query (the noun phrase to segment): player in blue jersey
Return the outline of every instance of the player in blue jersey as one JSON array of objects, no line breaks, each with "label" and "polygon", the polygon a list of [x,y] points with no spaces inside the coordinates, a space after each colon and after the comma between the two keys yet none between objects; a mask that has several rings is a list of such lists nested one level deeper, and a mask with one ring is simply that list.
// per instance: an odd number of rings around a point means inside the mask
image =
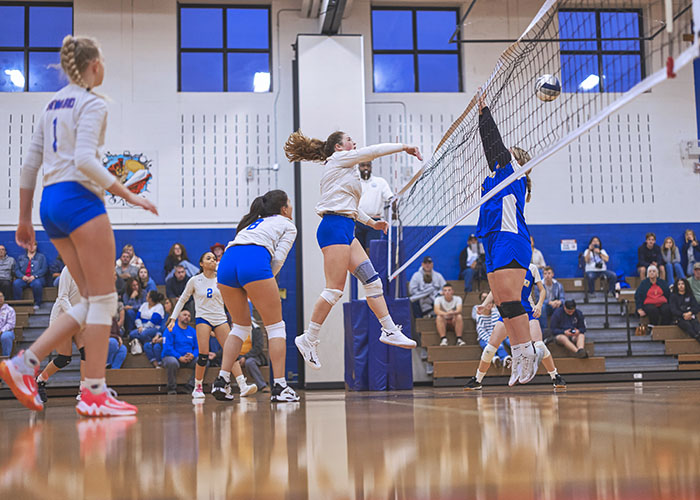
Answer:
[{"label": "player in blue jersey", "polygon": [[[476,235],[484,241],[487,276],[492,293],[511,340],[513,359],[512,371],[521,383],[526,383],[533,378],[537,368],[535,364],[536,353],[530,337],[527,313],[520,299],[521,290],[532,255],[529,232],[524,215],[524,206],[530,197],[529,178],[525,173],[481,205]],[[528,153],[519,148],[506,149],[489,108],[485,105],[485,96],[482,92],[479,99],[479,130],[489,168],[491,172],[482,183],[482,198],[514,172],[516,168],[530,160]]]}]

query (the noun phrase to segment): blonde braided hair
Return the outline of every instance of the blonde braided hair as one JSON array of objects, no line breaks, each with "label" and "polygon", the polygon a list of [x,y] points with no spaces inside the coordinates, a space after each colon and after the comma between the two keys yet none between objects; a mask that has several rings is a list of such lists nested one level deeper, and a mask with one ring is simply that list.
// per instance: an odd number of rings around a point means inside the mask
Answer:
[{"label": "blonde braided hair", "polygon": [[82,74],[91,62],[100,57],[100,50],[96,40],[88,37],[74,37],[68,34],[63,40],[60,53],[61,61],[61,67],[70,80],[77,85],[84,88],[89,91],[91,90],[83,78]]}]

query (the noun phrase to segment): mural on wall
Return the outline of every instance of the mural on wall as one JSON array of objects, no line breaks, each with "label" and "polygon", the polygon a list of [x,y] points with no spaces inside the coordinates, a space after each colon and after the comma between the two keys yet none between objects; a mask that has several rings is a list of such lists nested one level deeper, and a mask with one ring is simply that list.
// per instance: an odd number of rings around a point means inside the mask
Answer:
[{"label": "mural on wall", "polygon": [[[153,163],[153,156],[142,153],[132,153],[128,151],[115,154],[107,151],[102,158],[103,165],[111,173],[120,180],[120,182],[132,192],[156,203],[155,175]],[[105,200],[107,206],[117,208],[127,208],[131,206],[121,198],[113,195],[110,193],[106,193]]]}]

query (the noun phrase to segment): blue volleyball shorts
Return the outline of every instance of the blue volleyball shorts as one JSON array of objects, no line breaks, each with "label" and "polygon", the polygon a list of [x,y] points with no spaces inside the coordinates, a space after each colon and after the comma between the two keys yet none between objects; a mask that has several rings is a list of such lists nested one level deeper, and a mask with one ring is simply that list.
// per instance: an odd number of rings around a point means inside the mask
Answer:
[{"label": "blue volleyball shorts", "polygon": [[73,231],[96,217],[106,213],[105,205],[97,195],[76,181],[67,181],[53,184],[44,187],[40,206],[40,216],[43,227],[50,239],[58,239],[67,238]]},{"label": "blue volleyball shorts", "polygon": [[271,256],[267,248],[257,245],[236,245],[227,249],[220,260],[217,273],[217,279],[218,283],[235,288],[241,288],[252,282],[273,278],[273,274],[271,268]]}]

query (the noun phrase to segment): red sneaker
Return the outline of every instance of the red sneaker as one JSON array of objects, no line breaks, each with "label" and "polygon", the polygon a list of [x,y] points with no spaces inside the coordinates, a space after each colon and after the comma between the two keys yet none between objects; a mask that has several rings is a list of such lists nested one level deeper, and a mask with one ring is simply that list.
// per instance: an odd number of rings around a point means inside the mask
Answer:
[{"label": "red sneaker", "polygon": [[76,406],[76,411],[79,415],[89,417],[128,416],[136,415],[138,411],[137,407],[125,402],[116,399],[117,393],[113,390],[106,387],[102,393],[95,395],[86,386],[81,393],[81,399]]},{"label": "red sneaker", "polygon": [[7,385],[11,390],[15,397],[26,407],[35,411],[42,411],[44,408],[38,393],[36,378],[39,371],[39,366],[33,369],[28,367],[24,361],[24,351],[20,351],[13,359],[3,361],[0,365],[0,377]]}]

